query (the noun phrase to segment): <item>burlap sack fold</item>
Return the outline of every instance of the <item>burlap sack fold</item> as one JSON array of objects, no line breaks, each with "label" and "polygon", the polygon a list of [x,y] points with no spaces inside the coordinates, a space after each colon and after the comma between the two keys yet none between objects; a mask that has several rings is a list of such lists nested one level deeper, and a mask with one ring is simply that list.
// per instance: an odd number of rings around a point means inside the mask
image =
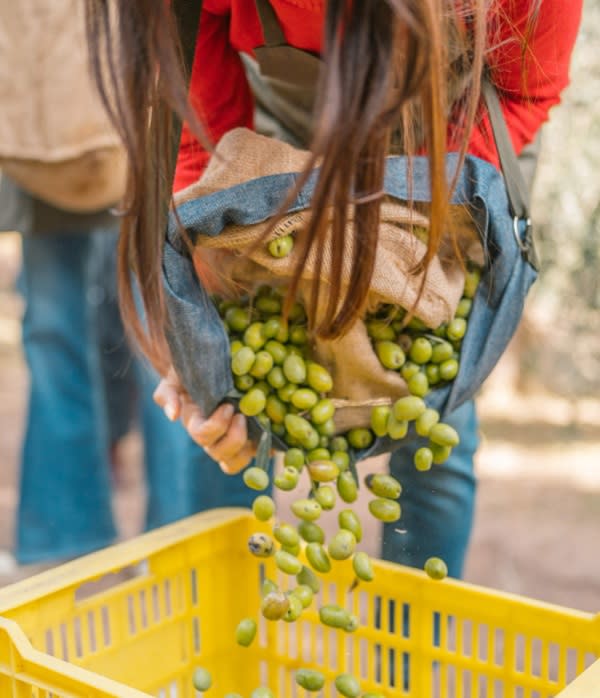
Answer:
[{"label": "burlap sack fold", "polygon": [[[464,268],[452,252],[450,241],[446,241],[427,271],[426,278],[411,271],[424,254],[427,246],[411,231],[411,225],[428,228],[427,218],[402,202],[388,197],[382,205],[376,261],[367,306],[372,310],[383,302],[415,309],[415,314],[432,329],[452,319],[464,287]],[[334,341],[317,340],[312,343],[311,355],[331,371],[334,381],[332,396],[337,401],[336,424],[338,431],[369,424],[370,406],[392,401],[409,392],[400,374],[382,367],[372,347],[364,322],[358,321],[346,335]],[[228,225],[217,237],[198,235],[195,252],[202,261],[197,268],[211,268],[230,292],[251,290],[262,283],[285,287],[291,277],[299,247],[295,246],[290,255],[281,259],[273,258],[266,249],[269,239],[288,234],[301,236],[311,213],[306,210],[284,216],[272,230],[264,244],[256,244],[273,220],[247,226]],[[302,172],[310,153],[244,129],[236,129],[222,138],[208,167],[200,180],[179,194],[177,204],[254,179],[281,173]],[[327,285],[331,258],[331,244],[327,241],[320,249],[313,249],[305,265],[299,290],[302,300],[306,301],[311,280],[315,274],[317,254],[322,258],[321,279]],[[342,283],[346,287],[351,283],[349,261],[342,270]],[[466,239],[472,231],[462,220]],[[352,249],[347,249],[346,259],[351,260]],[[421,297],[418,292],[423,282]]]}]

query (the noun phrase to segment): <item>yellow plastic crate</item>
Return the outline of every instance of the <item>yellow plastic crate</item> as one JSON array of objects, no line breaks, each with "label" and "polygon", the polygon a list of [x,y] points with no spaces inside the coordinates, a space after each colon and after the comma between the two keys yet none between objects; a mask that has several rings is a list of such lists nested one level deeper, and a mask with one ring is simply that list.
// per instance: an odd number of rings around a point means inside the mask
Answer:
[{"label": "yellow plastic crate", "polygon": [[[267,683],[278,698],[309,696],[295,686],[292,672],[302,666],[321,669],[329,678],[348,670],[361,679],[363,688],[393,697],[436,698],[594,698],[600,695],[600,662],[582,673],[600,654],[600,617],[448,580],[434,583],[419,571],[384,563],[376,564],[376,580],[350,593],[351,565],[341,562],[327,578],[322,591],[322,601],[343,603],[361,616],[364,625],[352,636],[321,627],[314,609],[296,624],[262,622],[254,645],[246,650],[235,645],[234,630],[241,617],[256,616],[261,563],[246,552],[246,537],[257,528],[253,517],[241,510],[221,510],[199,515],[81,559],[0,591],[0,698],[141,698],[149,695],[161,698],[192,698],[191,676],[196,665],[209,667],[215,682],[206,696],[222,697],[231,690],[248,697],[256,686]],[[329,681],[322,696],[335,696]],[[265,573],[277,577],[270,560]],[[123,569],[132,572],[125,580]]]}]

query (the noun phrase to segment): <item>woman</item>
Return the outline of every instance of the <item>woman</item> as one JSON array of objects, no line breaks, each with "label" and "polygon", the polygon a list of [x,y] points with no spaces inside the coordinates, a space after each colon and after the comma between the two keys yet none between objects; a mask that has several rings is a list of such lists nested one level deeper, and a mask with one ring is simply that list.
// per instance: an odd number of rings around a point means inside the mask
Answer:
[{"label": "woman", "polygon": [[[242,56],[259,58],[263,47],[287,45],[323,60],[308,146],[322,165],[314,197],[312,222],[301,241],[305,258],[325,233],[323,224],[326,208],[333,204],[333,229],[338,241],[332,262],[327,311],[315,332],[327,339],[342,335],[359,314],[373,271],[384,158],[393,145],[407,153],[426,152],[431,170],[431,226],[425,267],[438,250],[450,195],[443,170],[447,150],[469,153],[498,164],[488,119],[478,97],[484,65],[501,96],[504,114],[517,153],[534,138],[568,81],[568,65],[580,18],[581,2],[514,0],[447,2],[440,0],[361,2],[328,0],[205,0],[191,79],[190,108],[178,70],[167,6],[162,0],[139,0],[119,3],[121,59],[122,72],[114,117],[128,150],[132,165],[129,208],[122,234],[121,267],[124,315],[156,366],[165,374],[169,363],[163,335],[164,317],[159,279],[163,229],[158,223],[161,195],[158,176],[146,154],[168,140],[159,132],[149,134],[139,126],[162,100],[188,121],[181,142],[174,187],[178,190],[197,180],[210,157],[210,145],[235,126],[253,127],[256,66]],[[452,546],[449,564],[451,574],[459,576],[471,521],[473,485],[472,456],[476,446],[476,420],[471,403],[456,412],[455,423],[462,435],[463,450],[435,481],[427,475],[427,487],[406,481],[416,475],[407,469],[400,452],[392,456],[391,469],[403,471],[405,525],[423,534],[424,544],[414,541],[404,545],[402,560],[420,565],[430,549]],[[252,458],[253,446],[247,440],[245,418],[224,405],[207,418],[191,403],[172,371],[158,387],[156,399],[171,419],[181,417],[192,437],[228,472],[237,472]],[[145,272],[139,278],[149,326],[145,335],[135,318],[128,272],[129,266]],[[110,28],[104,0],[88,0],[90,37],[96,47],[100,44],[98,30]],[[337,283],[347,234],[361,242],[352,261],[350,294]],[[431,489],[435,489],[439,516],[434,527],[421,517]],[[346,211],[354,191],[359,194],[354,225],[346,229]],[[311,301],[315,305],[321,290],[315,282]],[[299,129],[294,134],[301,141],[308,136]],[[273,26],[279,26],[279,36],[272,41]],[[285,79],[285,65],[278,78]]]}]

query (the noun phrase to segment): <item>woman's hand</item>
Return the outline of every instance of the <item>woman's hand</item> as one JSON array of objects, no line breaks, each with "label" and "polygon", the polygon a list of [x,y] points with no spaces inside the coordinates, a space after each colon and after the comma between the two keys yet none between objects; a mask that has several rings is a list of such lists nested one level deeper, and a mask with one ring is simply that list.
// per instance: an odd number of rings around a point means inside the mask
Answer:
[{"label": "woman's hand", "polygon": [[248,440],[246,418],[241,414],[236,414],[233,406],[229,404],[220,405],[207,419],[184,389],[175,371],[171,368],[166,377],[161,380],[154,393],[154,400],[160,406],[171,421],[180,419],[191,438],[199,445],[216,461],[225,473],[234,474],[243,469],[254,456],[256,450],[254,444]]}]

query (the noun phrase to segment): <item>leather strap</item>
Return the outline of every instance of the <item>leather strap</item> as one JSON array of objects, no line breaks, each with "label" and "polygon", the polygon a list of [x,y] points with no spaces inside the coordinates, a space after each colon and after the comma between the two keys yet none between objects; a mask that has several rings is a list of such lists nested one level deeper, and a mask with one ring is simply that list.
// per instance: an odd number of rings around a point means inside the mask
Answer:
[{"label": "leather strap", "polygon": [[268,47],[274,47],[288,45],[280,23],[272,6],[268,0],[256,0],[256,6],[263,32],[264,41],[264,45]]},{"label": "leather strap", "polygon": [[508,130],[496,88],[495,88],[486,74],[482,82],[482,92],[488,111],[495,143],[508,194],[510,210],[513,217],[513,233],[523,255],[536,270],[539,268],[539,262],[533,239],[533,234],[530,216],[530,201],[529,190],[525,182]]}]

